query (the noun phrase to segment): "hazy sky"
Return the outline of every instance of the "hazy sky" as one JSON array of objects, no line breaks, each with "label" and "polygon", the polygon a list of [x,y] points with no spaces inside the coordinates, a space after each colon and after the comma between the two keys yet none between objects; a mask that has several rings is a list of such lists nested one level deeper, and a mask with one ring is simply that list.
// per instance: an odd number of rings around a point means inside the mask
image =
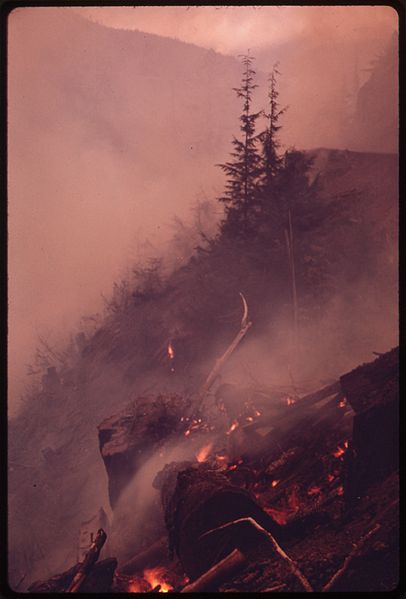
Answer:
[{"label": "hazy sky", "polygon": [[[30,362],[40,333],[53,339],[70,330],[83,314],[99,310],[102,304],[101,292],[108,294],[122,267],[132,258],[131,252],[140,239],[154,231],[165,237],[162,232],[174,213],[186,214],[188,206],[201,192],[212,199],[222,180],[220,171],[213,166],[224,157],[215,155],[221,144],[230,144],[230,129],[220,130],[216,94],[229,90],[238,82],[239,66],[227,63],[229,81],[216,81],[205,105],[214,119],[193,133],[193,142],[204,149],[196,159],[191,153],[186,168],[173,144],[182,152],[188,143],[196,118],[192,108],[173,125],[177,139],[170,138],[172,129],[159,126],[158,118],[161,83],[148,73],[148,61],[126,52],[131,43],[127,36],[120,46],[108,39],[111,28],[141,31],[177,39],[233,56],[250,49],[255,53],[279,45],[297,43],[298,61],[306,42],[317,50],[320,43],[348,45],[357,41],[385,39],[397,28],[397,13],[389,7],[170,7],[18,8],[9,16],[9,80],[8,85],[9,115],[9,275],[10,335],[9,354],[11,393],[16,394],[22,390],[26,363]],[[173,70],[179,79],[189,84],[187,106],[195,106],[200,73],[188,73],[183,56]],[[178,91],[174,80],[165,82],[167,95],[162,101],[176,108]],[[141,89],[135,89],[132,80],[134,67],[144,77]],[[167,57],[152,56],[158,70]],[[77,22],[60,20],[62,14],[75,15]],[[154,92],[148,97],[142,95],[147,87]],[[106,27],[97,27],[88,21],[100,23]],[[227,114],[228,127],[233,114]],[[300,103],[296,109],[300,117]]]},{"label": "hazy sky", "polygon": [[297,6],[222,6],[188,7],[166,6],[164,7],[120,7],[80,8],[81,13],[98,22],[111,27],[126,29],[136,29],[147,32],[170,37],[212,49],[219,52],[229,54],[237,54],[250,48],[254,51],[276,44],[285,42],[302,35],[315,35],[343,40],[352,39],[368,30],[371,37],[396,29],[397,25],[397,13],[389,6],[319,6],[315,7]]}]

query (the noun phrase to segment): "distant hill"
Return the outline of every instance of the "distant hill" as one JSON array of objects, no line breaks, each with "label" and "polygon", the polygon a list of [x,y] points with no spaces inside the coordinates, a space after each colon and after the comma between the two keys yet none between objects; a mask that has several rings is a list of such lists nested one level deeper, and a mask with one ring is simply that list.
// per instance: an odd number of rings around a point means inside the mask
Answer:
[{"label": "distant hill", "polygon": [[348,141],[348,146],[356,150],[366,150],[378,152],[398,152],[398,133],[399,125],[398,104],[399,100],[398,63],[398,37],[394,34],[387,46],[371,68],[369,79],[365,82],[358,93],[355,112],[353,117],[351,131]]}]

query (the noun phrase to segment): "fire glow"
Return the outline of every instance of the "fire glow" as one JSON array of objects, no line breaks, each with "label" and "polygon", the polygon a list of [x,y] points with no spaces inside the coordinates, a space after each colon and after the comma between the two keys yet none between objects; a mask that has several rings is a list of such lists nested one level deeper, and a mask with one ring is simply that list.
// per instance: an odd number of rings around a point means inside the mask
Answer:
[{"label": "fire glow", "polygon": [[160,586],[159,592],[163,592],[165,593],[174,589],[171,585],[164,581],[165,570],[161,567],[156,568],[144,570],[143,574],[143,578],[151,585],[152,589],[155,589],[159,584]]},{"label": "fire glow", "polygon": [[286,508],[278,508],[264,507],[264,511],[270,515],[278,524],[282,525],[286,525],[290,517],[297,513],[300,507],[299,500],[296,487],[294,487],[289,494],[287,500],[287,504]]},{"label": "fire glow", "polygon": [[196,458],[197,462],[201,463],[205,461],[210,453],[211,449],[212,451],[213,444],[214,443],[210,443],[200,449],[196,455]]},{"label": "fire glow", "polygon": [[173,360],[175,356],[174,348],[173,347],[171,341],[170,341],[167,348],[167,353],[170,360]]},{"label": "fire glow", "polygon": [[340,444],[334,452],[333,451],[333,455],[335,458],[339,458],[342,457],[345,453],[345,452],[348,447],[348,441],[345,441],[343,445],[345,446],[341,448]]},{"label": "fire glow", "polygon": [[237,428],[239,424],[238,421],[234,420],[226,434],[230,434]]}]

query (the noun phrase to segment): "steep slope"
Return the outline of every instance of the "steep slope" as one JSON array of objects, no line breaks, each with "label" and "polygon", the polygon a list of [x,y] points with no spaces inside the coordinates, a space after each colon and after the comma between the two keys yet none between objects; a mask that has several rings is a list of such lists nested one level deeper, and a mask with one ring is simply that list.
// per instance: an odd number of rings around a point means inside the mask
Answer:
[{"label": "steep slope", "polygon": [[[238,293],[231,304],[223,304],[221,298],[227,290],[209,288],[205,282],[204,263],[192,260],[152,293],[135,293],[129,288],[94,333],[78,337],[66,360],[44,374],[40,387],[28,397],[22,413],[9,425],[9,481],[10,489],[9,538],[10,582],[15,586],[25,573],[24,585],[62,570],[75,561],[80,522],[88,519],[102,506],[109,513],[106,476],[99,452],[96,426],[136,395],[178,391],[184,395],[193,392],[234,335],[241,315]],[[396,282],[397,156],[325,150],[314,150],[314,168],[326,199],[349,194],[354,200],[352,214],[353,228],[335,231],[328,241],[338,253],[344,249],[340,295],[332,301],[326,322],[322,323],[308,343],[301,368],[302,384],[317,387],[328,379],[371,357],[371,351],[383,351],[396,343],[397,318]],[[254,325],[248,337],[223,374],[226,380],[251,384],[252,378],[265,384],[291,384],[286,351],[286,331],[282,322],[278,333],[275,322],[271,333],[249,292],[247,296]],[[241,268],[241,256],[220,266],[224,271]],[[171,360],[166,351],[170,339],[175,347],[175,359]],[[244,282],[254,293],[259,281]],[[270,313],[277,308],[267,299]]]}]

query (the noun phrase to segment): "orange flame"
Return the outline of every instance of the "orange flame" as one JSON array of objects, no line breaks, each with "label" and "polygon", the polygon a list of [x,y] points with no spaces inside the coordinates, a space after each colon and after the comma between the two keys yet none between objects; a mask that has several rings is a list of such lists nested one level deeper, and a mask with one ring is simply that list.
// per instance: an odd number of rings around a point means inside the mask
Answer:
[{"label": "orange flame", "polygon": [[226,434],[230,434],[231,433],[237,428],[239,424],[238,421],[234,420],[232,424]]},{"label": "orange flame", "polygon": [[200,463],[205,461],[209,454],[213,446],[213,443],[209,443],[209,444],[201,448],[196,455],[196,461]]},{"label": "orange flame", "polygon": [[141,586],[142,585],[135,581],[131,581],[129,585],[127,591],[127,592],[132,593],[136,593],[143,592],[143,590]]},{"label": "orange flame", "polygon": [[159,585],[161,586],[159,592],[168,592],[174,588],[164,580],[165,569],[161,567],[156,567],[158,568],[148,569],[144,570],[143,574],[143,578],[150,584],[153,589]]},{"label": "orange flame", "polygon": [[171,341],[170,341],[167,348],[167,353],[170,359],[173,360],[175,356],[174,348],[173,347]]},{"label": "orange flame", "polygon": [[[336,450],[336,451],[333,452],[333,456],[336,458],[338,458],[345,454],[345,449],[340,446],[338,446]],[[348,447],[348,443],[347,446],[345,447]]]},{"label": "orange flame", "polygon": [[287,520],[289,513],[284,510],[281,510],[273,508],[263,507],[264,511],[270,515],[278,524],[282,525],[286,525],[288,520]]},{"label": "orange flame", "polygon": [[289,517],[298,512],[300,506],[296,487],[293,487],[288,497],[287,502],[287,506],[285,509],[281,509],[266,507],[262,508],[279,524],[282,525],[286,525],[288,521]]}]

